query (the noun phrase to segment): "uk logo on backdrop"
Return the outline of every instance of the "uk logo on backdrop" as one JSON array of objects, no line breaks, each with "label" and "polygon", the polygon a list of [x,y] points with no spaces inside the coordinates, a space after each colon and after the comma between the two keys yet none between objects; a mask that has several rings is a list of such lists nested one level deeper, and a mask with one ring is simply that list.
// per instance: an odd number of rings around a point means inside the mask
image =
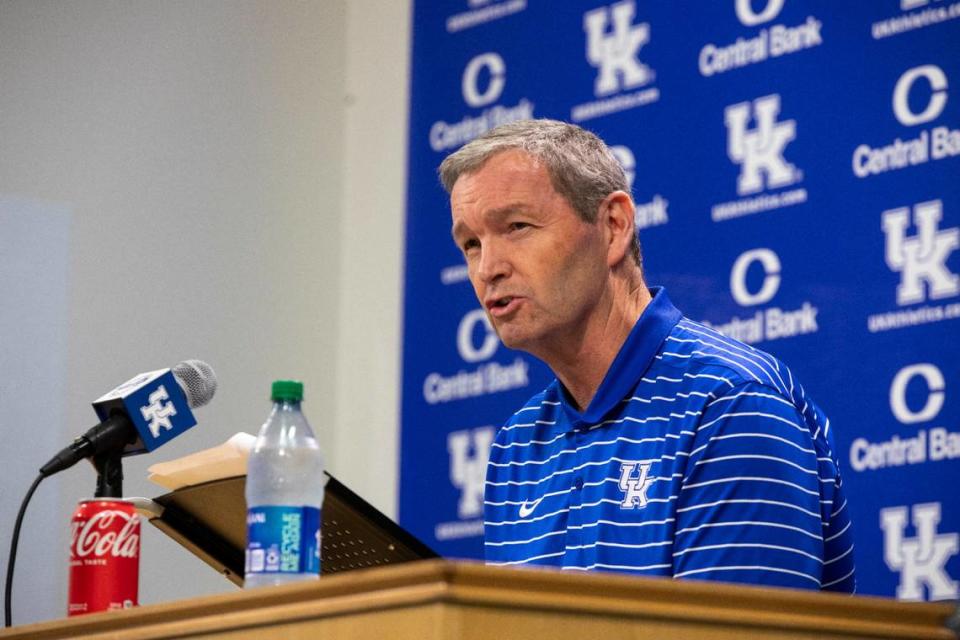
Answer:
[{"label": "uk logo on backdrop", "polygon": [[807,201],[807,191],[801,188],[771,193],[771,191],[796,184],[803,179],[803,173],[785,157],[787,146],[797,138],[797,122],[792,119],[781,119],[781,96],[776,93],[757,98],[753,101],[737,103],[726,107],[724,114],[727,136],[726,150],[729,160],[740,168],[736,181],[736,192],[741,198],[737,200],[714,205],[711,210],[712,221],[717,222],[798,204]]},{"label": "uk logo on backdrop", "polygon": [[655,80],[655,72],[639,56],[642,48],[651,42],[651,25],[647,22],[635,22],[637,9],[635,0],[626,0],[591,10],[584,13],[585,50],[586,62],[597,70],[592,87],[596,100],[574,106],[571,110],[571,121],[579,122],[654,103],[660,99],[659,89],[649,85]]},{"label": "uk logo on backdrop", "polygon": [[486,464],[496,431],[493,426],[483,426],[477,428],[455,431],[447,434],[447,448],[449,455],[449,480],[460,493],[460,497],[457,503],[457,520],[439,523],[434,527],[437,540],[450,540],[483,535],[483,502]]},{"label": "uk logo on backdrop", "polygon": [[[783,157],[786,146],[796,138],[796,121],[791,119],[779,121],[778,116],[781,110],[781,99],[778,94],[759,97],[751,103],[745,102],[728,106],[725,111],[725,123],[728,135],[727,152],[729,159],[742,167],[737,182],[737,193],[742,196],[754,194],[766,188],[772,189],[793,184],[801,178],[800,171]],[[755,127],[748,130],[748,122],[755,121]]]},{"label": "uk logo on backdrop", "polygon": [[900,273],[901,277],[896,290],[896,302],[901,306],[960,295],[960,276],[948,270],[946,260],[960,245],[960,228],[939,229],[943,216],[943,205],[939,199],[915,204],[912,210],[912,220],[916,235],[908,236],[907,231],[911,224],[911,210],[905,206],[885,211],[882,215],[882,226],[885,236],[885,260],[890,270]]},{"label": "uk logo on backdrop", "polygon": [[653,80],[653,71],[637,57],[640,49],[650,41],[650,23],[634,23],[636,8],[635,2],[626,1],[589,11],[584,16],[584,28],[587,37],[586,56],[588,62],[598,70],[594,85],[594,95],[599,98],[621,91],[645,85]]},{"label": "uk logo on backdrop", "polygon": [[[891,273],[899,275],[894,297],[896,304],[901,307],[956,298],[960,293],[960,276],[951,269],[949,260],[960,245],[960,227],[947,227],[943,224],[945,211],[943,201],[938,199],[916,203],[910,207],[898,207],[881,212],[881,226],[884,237],[884,260]],[[960,302],[948,302],[941,304],[926,304],[922,306],[870,315],[867,319],[868,330],[872,332],[886,331],[960,318]]]},{"label": "uk logo on backdrop", "polygon": [[[703,321],[707,324],[727,336],[746,343],[755,343],[793,337],[817,332],[819,328],[818,319],[819,309],[809,301],[805,301],[797,308],[785,309],[779,306],[768,305],[779,292],[782,278],[782,267],[779,255],[770,248],[757,248],[742,252],[732,264],[729,281],[732,298],[742,307],[753,310],[749,315],[737,316],[717,322]],[[763,274],[759,286],[748,284],[748,276],[751,271]]]},{"label": "uk logo on backdrop", "polygon": [[[945,124],[911,131],[903,140],[899,135],[891,141],[877,144],[863,143],[855,147],[850,166],[855,176],[864,179],[917,166],[924,165],[932,161],[942,161],[960,156],[960,130]],[[912,128],[931,123],[941,118],[948,103],[949,80],[942,68],[934,64],[924,64],[904,71],[899,77],[893,87],[890,106],[895,120],[904,127]]]},{"label": "uk logo on backdrop", "polygon": [[[904,506],[888,507],[880,511],[880,526],[883,532],[884,560],[889,569],[900,574],[900,580],[895,594],[898,599],[911,601],[956,599],[958,595],[958,582],[951,579],[946,570],[946,563],[960,551],[960,533],[937,531],[941,522],[941,502],[930,502]],[[908,513],[915,533],[914,537],[907,537]]]}]

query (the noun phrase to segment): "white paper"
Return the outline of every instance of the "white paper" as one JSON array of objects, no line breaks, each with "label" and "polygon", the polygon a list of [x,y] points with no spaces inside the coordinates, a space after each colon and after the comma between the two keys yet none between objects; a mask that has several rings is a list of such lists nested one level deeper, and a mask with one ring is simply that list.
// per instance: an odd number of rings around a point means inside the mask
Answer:
[{"label": "white paper", "polygon": [[246,474],[247,460],[257,437],[243,432],[239,432],[220,445],[170,461],[155,464],[148,468],[148,480],[171,491],[187,486]]}]

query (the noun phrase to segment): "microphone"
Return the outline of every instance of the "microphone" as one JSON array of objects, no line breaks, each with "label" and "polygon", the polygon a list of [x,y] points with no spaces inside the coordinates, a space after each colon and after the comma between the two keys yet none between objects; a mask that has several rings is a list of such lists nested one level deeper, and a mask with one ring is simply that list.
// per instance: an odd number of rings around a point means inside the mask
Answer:
[{"label": "microphone", "polygon": [[121,456],[135,455],[154,450],[195,425],[196,421],[191,410],[209,403],[217,388],[217,379],[211,365],[199,360],[186,360],[170,368],[140,374],[94,401],[93,406],[101,422],[76,439],[39,469],[41,476],[47,477],[72,466],[81,460],[108,452],[118,452]]}]

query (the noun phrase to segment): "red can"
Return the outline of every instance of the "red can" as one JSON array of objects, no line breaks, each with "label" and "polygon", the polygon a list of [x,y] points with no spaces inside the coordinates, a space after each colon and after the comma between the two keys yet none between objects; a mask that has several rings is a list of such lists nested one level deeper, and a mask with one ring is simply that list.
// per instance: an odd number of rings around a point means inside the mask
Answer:
[{"label": "red can", "polygon": [[81,500],[71,520],[70,569],[68,603],[68,616],[132,607],[138,604],[140,521],[132,503],[118,499]]}]

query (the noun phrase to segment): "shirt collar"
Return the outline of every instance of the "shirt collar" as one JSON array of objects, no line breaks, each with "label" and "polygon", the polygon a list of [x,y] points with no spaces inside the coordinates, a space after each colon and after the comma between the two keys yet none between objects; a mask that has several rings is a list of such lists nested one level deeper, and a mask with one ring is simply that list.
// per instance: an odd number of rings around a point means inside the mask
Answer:
[{"label": "shirt collar", "polygon": [[662,287],[650,288],[652,299],[640,316],[617,354],[586,411],[581,414],[572,402],[566,389],[559,385],[561,390],[560,397],[564,411],[572,423],[598,423],[617,406],[633,389],[651,364],[662,343],[682,317],[680,311],[673,305]]}]

